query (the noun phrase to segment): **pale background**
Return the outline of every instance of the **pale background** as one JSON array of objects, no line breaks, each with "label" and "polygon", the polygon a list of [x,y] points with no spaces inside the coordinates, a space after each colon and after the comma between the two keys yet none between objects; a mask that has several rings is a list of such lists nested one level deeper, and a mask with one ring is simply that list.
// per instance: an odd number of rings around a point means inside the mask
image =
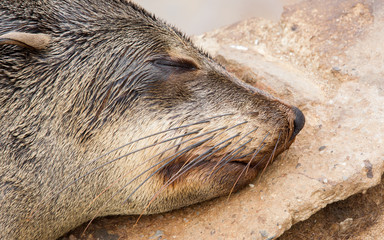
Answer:
[{"label": "pale background", "polygon": [[135,2],[154,14],[158,17],[165,20],[190,35],[197,35],[221,27],[232,24],[239,21],[253,17],[262,17],[273,20],[278,20],[280,15],[283,10],[283,5],[290,3],[299,2],[299,0],[194,0],[190,1],[182,0],[135,0]]}]

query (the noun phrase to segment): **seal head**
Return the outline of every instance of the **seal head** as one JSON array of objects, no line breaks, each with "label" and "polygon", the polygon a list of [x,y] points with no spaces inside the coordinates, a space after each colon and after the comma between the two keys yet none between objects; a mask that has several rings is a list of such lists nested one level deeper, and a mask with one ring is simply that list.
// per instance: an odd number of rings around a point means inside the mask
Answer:
[{"label": "seal head", "polygon": [[149,214],[167,211],[228,194],[247,184],[280,153],[288,148],[304,125],[304,116],[299,110],[239,80],[228,72],[175,28],[166,24],[131,2],[120,0],[72,0],[52,0],[30,1],[0,1],[0,124],[0,239],[49,239],[56,238],[77,226],[98,216],[125,214]]}]

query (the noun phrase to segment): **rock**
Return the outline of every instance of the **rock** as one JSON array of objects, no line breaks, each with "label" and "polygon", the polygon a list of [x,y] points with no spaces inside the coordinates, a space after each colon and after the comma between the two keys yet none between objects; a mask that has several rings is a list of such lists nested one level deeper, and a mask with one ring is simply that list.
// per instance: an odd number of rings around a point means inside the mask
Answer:
[{"label": "rock", "polygon": [[158,240],[162,239],[163,235],[164,237],[164,232],[160,230],[157,230],[153,236],[151,237],[149,237],[149,239],[153,239]]}]

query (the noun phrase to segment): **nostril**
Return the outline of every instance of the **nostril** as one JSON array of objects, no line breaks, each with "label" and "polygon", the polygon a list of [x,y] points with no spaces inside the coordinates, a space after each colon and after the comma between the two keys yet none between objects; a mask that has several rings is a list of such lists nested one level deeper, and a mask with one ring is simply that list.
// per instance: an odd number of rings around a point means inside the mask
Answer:
[{"label": "nostril", "polygon": [[292,139],[302,130],[305,124],[305,119],[304,115],[298,108],[294,107],[292,108],[295,114],[294,126],[294,130],[292,135],[291,138]]}]

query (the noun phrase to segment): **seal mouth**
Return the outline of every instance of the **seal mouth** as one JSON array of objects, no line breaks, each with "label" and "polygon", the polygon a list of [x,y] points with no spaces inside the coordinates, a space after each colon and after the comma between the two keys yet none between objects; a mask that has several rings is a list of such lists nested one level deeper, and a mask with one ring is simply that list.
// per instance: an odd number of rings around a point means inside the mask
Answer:
[{"label": "seal mouth", "polygon": [[177,176],[182,178],[182,175],[186,175],[197,170],[201,171],[203,168],[206,176],[211,176],[224,171],[226,175],[233,173],[238,174],[239,170],[246,170],[246,172],[251,171],[251,172],[256,171],[258,164],[255,160],[251,161],[251,158],[238,158],[228,161],[224,160],[225,156],[216,156],[209,159],[193,163],[189,161],[178,161],[165,167],[162,171],[163,176],[167,179],[171,179]]},{"label": "seal mouth", "polygon": [[167,167],[168,169],[168,176],[182,172],[185,174],[189,171],[202,168],[211,173],[211,175],[225,169],[227,174],[236,173],[240,169],[244,169],[248,172],[258,171],[270,165],[276,158],[281,153],[290,147],[290,145],[294,142],[295,138],[289,140],[280,142],[278,141],[274,147],[264,150],[262,146],[252,150],[249,150],[245,153],[235,154],[232,152],[226,152],[195,161],[200,158],[198,154],[187,157],[181,157]]},{"label": "seal mouth", "polygon": [[251,169],[254,168],[256,169],[263,168],[267,165],[271,164],[275,159],[281,153],[290,147],[290,146],[295,140],[295,138],[291,138],[290,140],[283,144],[278,146],[274,146],[276,147],[270,151],[264,152],[260,152],[260,149],[251,153],[238,157],[228,162],[228,164],[234,164],[241,165],[247,167]]},{"label": "seal mouth", "polygon": [[252,155],[251,157],[246,157],[240,158],[242,157],[232,160],[226,164],[232,164],[236,165],[250,168],[254,168],[258,166],[260,162],[254,159],[252,159]]},{"label": "seal mouth", "polygon": [[268,154],[261,158],[256,154],[252,153],[250,153],[234,158],[232,158],[228,159],[228,155],[214,156],[216,157],[211,158],[209,162],[213,163],[215,165],[215,169],[223,167],[225,165],[233,166],[237,166],[250,169],[254,169],[264,164],[262,164],[262,163],[267,161],[270,157]]}]

